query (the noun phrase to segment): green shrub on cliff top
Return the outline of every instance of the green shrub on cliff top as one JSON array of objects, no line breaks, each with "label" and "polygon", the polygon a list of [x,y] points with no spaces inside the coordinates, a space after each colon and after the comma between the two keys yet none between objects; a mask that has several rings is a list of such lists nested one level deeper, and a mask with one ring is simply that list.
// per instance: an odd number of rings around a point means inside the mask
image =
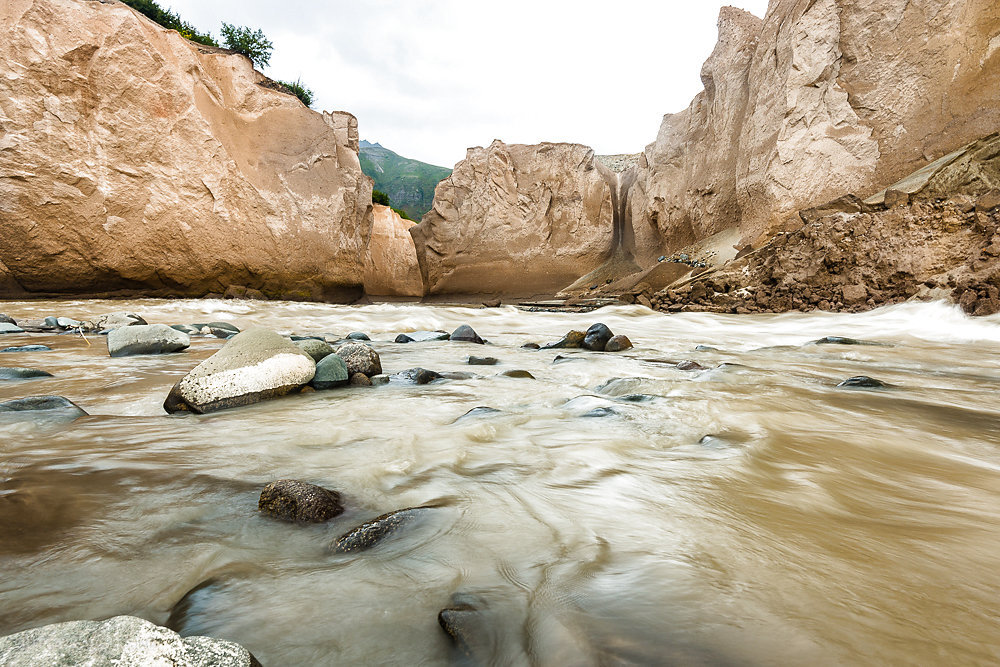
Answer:
[{"label": "green shrub on cliff top", "polygon": [[390,201],[388,195],[384,192],[374,188],[372,195],[372,200],[374,204],[378,204],[386,206],[390,206]]},{"label": "green shrub on cliff top", "polygon": [[279,83],[285,87],[290,92],[297,96],[304,105],[311,108],[313,100],[313,92],[302,84],[300,79],[293,82],[279,81]]},{"label": "green shrub on cliff top", "polygon": [[267,66],[273,49],[273,43],[267,39],[261,29],[254,31],[247,27],[233,25],[223,22],[221,32],[226,48],[230,49],[247,57],[258,67],[262,68]]},{"label": "green shrub on cliff top", "polygon": [[217,47],[219,46],[209,33],[200,33],[190,24],[182,20],[177,13],[164,9],[154,0],[121,0],[126,4],[167,29],[177,30],[182,36],[194,42]]}]

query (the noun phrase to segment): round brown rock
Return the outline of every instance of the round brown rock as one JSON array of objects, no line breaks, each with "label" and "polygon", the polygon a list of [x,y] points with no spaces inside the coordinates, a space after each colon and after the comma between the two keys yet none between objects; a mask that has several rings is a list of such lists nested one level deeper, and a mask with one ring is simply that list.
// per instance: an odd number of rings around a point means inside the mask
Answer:
[{"label": "round brown rock", "polygon": [[624,335],[616,335],[607,341],[604,351],[609,352],[617,352],[631,349],[633,345],[628,337]]},{"label": "round brown rock", "polygon": [[349,375],[352,376],[358,373],[362,373],[369,377],[383,373],[379,355],[374,349],[363,343],[348,343],[337,349],[337,353],[344,361],[347,367]]},{"label": "round brown rock", "polygon": [[308,523],[322,523],[342,513],[343,507],[338,493],[312,484],[296,480],[282,479],[268,484],[261,493],[258,505],[259,511],[281,520]]},{"label": "round brown rock", "polygon": [[353,386],[373,386],[373,382],[368,376],[363,373],[358,372],[352,375],[349,380],[349,384]]}]

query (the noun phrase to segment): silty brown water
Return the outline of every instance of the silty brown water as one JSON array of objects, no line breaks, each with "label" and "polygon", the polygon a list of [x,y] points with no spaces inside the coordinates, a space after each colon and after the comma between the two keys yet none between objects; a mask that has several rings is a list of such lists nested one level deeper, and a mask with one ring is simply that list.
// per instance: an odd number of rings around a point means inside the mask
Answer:
[{"label": "silty brown water", "polygon": [[[471,379],[315,392],[205,416],[164,414],[161,403],[175,381],[225,341],[194,337],[191,350],[174,355],[110,358],[100,337],[6,334],[0,344],[49,344],[53,352],[3,353],[0,365],[42,368],[56,377],[0,383],[0,400],[40,394],[66,395],[92,414],[69,424],[4,422],[0,456],[0,635],[58,621],[128,614],[243,643],[265,664],[446,664],[457,656],[436,618],[456,594],[479,610],[469,618],[476,659],[491,664],[990,664],[1000,659],[1000,628],[995,605],[1000,586],[1000,318],[967,319],[943,304],[907,304],[859,315],[791,314],[774,316],[662,315],[632,306],[579,315],[404,305],[344,307],[311,304],[147,300],[127,302],[5,302],[0,309],[19,319],[61,314],[79,319],[126,308],[162,324],[224,320],[291,333],[370,333],[387,373],[420,366],[438,371],[472,371]],[[267,481],[297,478],[340,491],[348,510],[325,525],[301,526],[272,521],[256,513],[257,496]],[[633,339],[635,349],[619,354],[520,349],[525,341],[546,342],[598,320]],[[329,544],[353,527],[391,510],[433,506],[368,551],[334,554]],[[492,344],[390,342],[402,331],[453,328],[467,322]],[[885,391],[836,388],[840,380],[864,374],[894,385]],[[889,344],[884,346],[810,345],[828,334]],[[498,357],[498,366],[466,366],[472,354]],[[694,360],[705,370],[681,371],[666,362]],[[528,369],[536,380],[496,376],[512,369]]]}]

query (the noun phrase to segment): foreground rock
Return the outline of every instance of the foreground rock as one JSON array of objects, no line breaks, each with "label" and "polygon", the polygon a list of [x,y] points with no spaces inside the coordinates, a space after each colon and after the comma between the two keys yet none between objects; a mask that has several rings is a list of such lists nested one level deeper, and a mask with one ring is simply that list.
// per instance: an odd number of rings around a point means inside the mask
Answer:
[{"label": "foreground rock", "polygon": [[437,185],[433,209],[424,216],[420,224],[411,228],[424,285],[428,294],[524,294],[553,293],[600,265],[609,255],[613,232],[611,189],[599,169],[592,149],[574,144],[509,145],[497,140],[486,148],[471,148],[449,177]]},{"label": "foreground rock", "polygon": [[0,334],[24,333],[25,331],[23,328],[11,323],[0,322]]},{"label": "foreground rock", "polygon": [[84,665],[102,666],[121,665],[169,665],[175,667],[260,667],[260,663],[243,647],[232,642],[206,637],[180,637],[177,633],[139,618],[127,616],[119,616],[103,621],[74,621],[49,625],[0,638],[0,663],[9,667],[26,667]]},{"label": "foreground rock", "polygon": [[334,353],[333,348],[324,341],[310,338],[293,341],[295,345],[311,356],[318,364],[324,358]]},{"label": "foreground rock", "polygon": [[163,29],[121,3],[41,1],[0,3],[0,31],[9,37],[0,42],[0,98],[8,101],[3,116],[5,142],[0,158],[0,173],[18,176],[3,179],[4,237],[0,258],[15,285],[26,292],[93,294],[112,291],[198,297],[210,292],[228,292],[231,285],[293,299],[352,300],[362,293],[363,258],[371,227],[371,182],[359,169],[357,120],[347,112],[317,113],[255,71],[246,57],[187,41],[178,32]]},{"label": "foreground rock", "polygon": [[16,418],[33,419],[52,419],[70,421],[83,416],[88,416],[87,412],[71,401],[61,396],[32,396],[23,398],[0,402],[0,414],[6,419]]},{"label": "foreground rock", "polygon": [[409,231],[416,223],[402,218],[388,206],[373,204],[373,225],[369,244],[365,255],[364,276],[364,286],[367,294],[381,296],[412,296],[417,297],[423,295],[423,285],[413,239]]},{"label": "foreground rock", "polygon": [[186,349],[190,346],[190,338],[187,334],[162,324],[121,327],[110,331],[107,337],[108,352],[111,357],[118,357],[134,355],[174,353]]},{"label": "foreground rock", "polygon": [[199,413],[206,413],[228,408],[242,406],[285,395],[307,384],[314,376],[316,367],[311,357],[287,339],[270,330],[253,327],[231,338],[220,351],[194,368],[172,388],[164,404],[164,409],[169,413],[187,410]]},{"label": "foreground rock", "polygon": [[479,336],[471,326],[463,324],[456,329],[450,336],[450,341],[463,342],[468,342],[478,344],[484,344],[485,341]]},{"label": "foreground rock", "polygon": [[351,378],[347,366],[342,358],[334,352],[322,358],[316,365],[315,375],[310,383],[312,387],[318,390],[325,390],[343,386],[348,384]]},{"label": "foreground rock", "polygon": [[258,503],[259,511],[282,520],[307,523],[322,523],[344,512],[340,496],[337,492],[325,489],[316,485],[296,480],[284,479],[269,483],[262,491]]},{"label": "foreground rock", "polygon": [[337,353],[344,361],[350,375],[361,373],[370,378],[383,372],[379,355],[373,348],[363,343],[348,343],[338,348]]},{"label": "foreground rock", "polygon": [[416,507],[403,509],[388,513],[375,518],[353,529],[336,540],[331,546],[331,552],[336,553],[350,553],[365,550],[373,547],[403,527],[412,523],[419,519],[431,508],[427,507]]},{"label": "foreground rock", "polygon": [[615,335],[608,340],[603,351],[610,352],[616,352],[628,350],[633,348],[633,344],[627,336],[623,335]]},{"label": "foreground rock", "polygon": [[581,346],[582,348],[593,351],[604,351],[608,341],[614,336],[613,332],[605,325],[601,323],[597,323],[588,328]]}]

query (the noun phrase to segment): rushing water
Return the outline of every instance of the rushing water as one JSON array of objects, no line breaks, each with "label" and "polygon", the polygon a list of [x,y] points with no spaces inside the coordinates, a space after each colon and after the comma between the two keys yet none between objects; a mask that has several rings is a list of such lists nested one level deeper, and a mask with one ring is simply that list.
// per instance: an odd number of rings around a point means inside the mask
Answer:
[{"label": "rushing water", "polygon": [[[221,320],[297,333],[368,331],[388,373],[414,367],[477,373],[472,379],[315,392],[205,416],[163,414],[161,402],[176,379],[223,345],[221,340],[194,337],[191,350],[175,355],[109,358],[102,339],[75,335],[5,335],[0,344],[48,343],[54,352],[0,354],[0,364],[43,368],[55,378],[0,382],[0,400],[39,394],[64,394],[92,414],[69,424],[4,423],[0,455],[0,635],[57,621],[133,614],[164,624],[185,593],[210,580],[176,610],[173,621],[187,634],[206,634],[242,642],[266,665],[446,664],[455,656],[436,616],[456,592],[479,600],[477,658],[497,665],[678,664],[986,664],[1000,661],[1000,403],[1000,318],[968,319],[944,304],[905,304],[861,315],[795,314],[772,316],[662,315],[637,307],[615,307],[584,315],[401,305],[343,307],[311,304],[149,300],[128,302],[6,302],[0,308],[17,319],[61,315],[81,318],[128,308],[157,323]],[[277,478],[303,479],[342,492],[349,509],[325,526],[300,526],[269,520],[255,512],[260,487]],[[424,519],[367,552],[332,555],[327,545],[346,530],[390,509],[436,504]],[[636,349],[618,354],[520,349],[526,341],[546,342],[598,320],[631,337]],[[398,332],[453,328],[467,322],[492,344],[390,342]],[[873,376],[895,386],[887,390],[849,390],[835,384],[856,374]],[[851,336],[888,346],[807,345],[826,335]],[[466,356],[486,353],[502,360],[497,367],[466,366]],[[697,360],[707,370],[679,371],[663,361]],[[528,369],[536,380],[496,376],[509,369]],[[478,405],[501,410],[458,419]],[[607,417],[582,417],[598,406],[612,408]]]}]

